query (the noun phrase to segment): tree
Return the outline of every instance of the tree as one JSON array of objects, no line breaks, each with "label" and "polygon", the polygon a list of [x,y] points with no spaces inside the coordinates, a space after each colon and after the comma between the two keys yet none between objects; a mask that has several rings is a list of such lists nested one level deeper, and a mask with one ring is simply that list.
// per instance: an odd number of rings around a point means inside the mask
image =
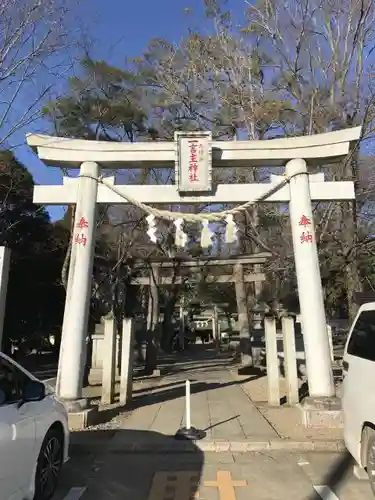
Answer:
[{"label": "tree", "polygon": [[87,55],[80,62],[82,77],[73,77],[68,80],[68,91],[65,95],[49,103],[43,110],[45,115],[52,121],[56,134],[60,136],[76,137],[91,140],[118,141],[134,141],[138,134],[148,132],[145,122],[146,116],[142,109],[139,94],[134,86],[134,79],[132,73],[112,66],[104,61],[94,61]]},{"label": "tree", "polygon": [[60,272],[67,242],[67,232],[59,223],[51,224],[47,213],[44,208],[36,207],[32,202],[34,182],[31,175],[24,166],[20,164],[10,151],[2,151],[0,155],[0,245],[11,248],[11,262],[7,296],[4,332],[4,342],[34,335],[44,335],[54,333],[62,320],[64,301],[64,291],[61,283]]},{"label": "tree", "polygon": [[[361,124],[364,129],[362,144],[373,135],[374,93],[372,71],[374,61],[373,46],[375,9],[372,0],[294,0],[287,5],[280,1],[272,2],[261,0],[249,5],[247,22],[244,31],[249,35],[249,43],[256,43],[268,53],[273,64],[269,71],[273,76],[275,88],[292,102],[295,111],[294,120],[281,123],[284,133],[293,135],[319,133]],[[330,244],[331,255],[339,255],[339,267],[345,270],[346,278],[344,283],[349,315],[353,318],[356,312],[354,294],[363,287],[360,262],[363,245],[367,246],[368,238],[358,238],[368,211],[368,198],[360,187],[362,155],[358,146],[345,161],[324,171],[336,180],[355,180],[357,203],[331,204],[319,208],[323,224],[320,228],[320,243]]]},{"label": "tree", "polygon": [[80,33],[71,28],[76,24],[72,23],[74,10],[78,4],[78,0],[0,0],[0,147],[2,148],[13,135],[38,118],[42,107],[60,79],[73,65],[73,56]]}]

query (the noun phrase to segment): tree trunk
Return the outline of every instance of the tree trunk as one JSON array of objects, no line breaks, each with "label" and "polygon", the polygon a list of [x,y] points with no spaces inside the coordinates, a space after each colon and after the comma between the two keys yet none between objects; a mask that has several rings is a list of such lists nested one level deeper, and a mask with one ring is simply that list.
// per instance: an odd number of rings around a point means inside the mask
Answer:
[{"label": "tree trunk", "polygon": [[238,322],[240,341],[240,346],[241,362],[242,366],[248,366],[252,364],[251,349],[250,335],[248,315],[247,304],[247,299],[244,279],[243,264],[234,264],[235,287],[238,315]]},{"label": "tree trunk", "polygon": [[[363,292],[362,287],[361,278],[357,262],[356,250],[354,249],[351,253],[345,269],[345,285],[347,300],[348,316],[350,321],[352,322],[357,314],[358,308],[355,297],[356,292]],[[349,207],[347,209],[343,209],[343,220],[345,225],[345,229],[343,232],[343,242],[344,252],[356,243],[357,236],[355,220],[353,216],[353,203],[348,203]]]},{"label": "tree trunk", "polygon": [[[350,248],[354,249],[350,253],[346,267],[346,274],[345,278],[348,312],[349,320],[353,321],[356,315],[358,308],[355,298],[355,293],[363,291],[362,286],[361,277],[359,272],[356,245],[358,240],[357,221],[357,202],[355,200],[342,204],[341,208],[343,229],[342,234],[343,251],[344,255]],[[358,178],[358,151],[352,153],[351,160],[346,162],[345,167],[344,180],[354,180],[355,194],[357,197],[359,193]]]},{"label": "tree trunk", "polygon": [[146,374],[151,374],[157,367],[157,356],[158,344],[157,340],[158,332],[159,310],[159,291],[158,287],[159,279],[159,267],[153,264],[150,273],[149,301],[148,306],[147,335],[146,359],[145,366],[145,370]]},{"label": "tree trunk", "polygon": [[173,313],[174,309],[177,299],[177,294],[172,293],[168,299],[164,309],[164,315],[162,329],[162,347],[164,351],[169,352],[171,351],[171,346],[174,333],[174,330],[172,322]]}]

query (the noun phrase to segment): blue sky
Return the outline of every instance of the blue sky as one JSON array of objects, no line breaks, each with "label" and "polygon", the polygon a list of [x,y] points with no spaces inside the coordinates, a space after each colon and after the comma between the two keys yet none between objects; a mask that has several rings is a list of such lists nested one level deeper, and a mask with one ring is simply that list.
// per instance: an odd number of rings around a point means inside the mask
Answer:
[{"label": "blue sky", "polygon": [[[105,59],[113,64],[121,66],[126,56],[135,56],[141,54],[146,47],[149,40],[156,37],[165,38],[172,42],[179,42],[182,36],[187,33],[189,28],[201,24],[203,9],[203,0],[164,0],[157,2],[153,0],[132,1],[120,0],[86,0],[82,9],[82,14],[89,28],[89,33],[94,40],[93,51],[93,56],[99,59]],[[35,182],[41,184],[56,184],[61,183],[61,173],[59,169],[46,167],[24,144],[24,133],[36,131],[44,133],[49,132],[47,123],[39,122],[21,131],[12,138],[11,144],[22,144],[15,149],[18,157],[33,174]],[[243,12],[247,6],[244,0],[230,0],[229,4],[235,11]],[[53,219],[61,217],[63,213],[63,207],[48,207]],[[187,16],[185,11],[187,7],[191,7],[191,13]]]}]

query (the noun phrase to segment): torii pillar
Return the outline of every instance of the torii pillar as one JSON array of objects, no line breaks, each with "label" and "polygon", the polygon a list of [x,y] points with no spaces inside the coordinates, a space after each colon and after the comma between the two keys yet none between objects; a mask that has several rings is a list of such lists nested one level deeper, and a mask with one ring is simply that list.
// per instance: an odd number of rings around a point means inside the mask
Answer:
[{"label": "torii pillar", "polygon": [[304,342],[309,393],[310,397],[335,397],[335,391],[331,363],[330,345],[327,333],[327,327],[319,262],[312,209],[309,179],[306,161],[302,159],[295,159],[288,162],[286,166],[286,174],[290,179],[289,183],[290,195],[289,210],[292,235],[301,319]]},{"label": "torii pillar", "polygon": [[63,399],[70,411],[77,411],[86,408],[86,402],[82,397],[82,389],[83,367],[86,354],[86,342],[88,319],[91,295],[93,263],[95,247],[96,219],[96,205],[98,185],[99,167],[96,162],[83,162],[80,168],[80,175],[72,238],[72,247],[62,333],[56,391],[59,397]]}]

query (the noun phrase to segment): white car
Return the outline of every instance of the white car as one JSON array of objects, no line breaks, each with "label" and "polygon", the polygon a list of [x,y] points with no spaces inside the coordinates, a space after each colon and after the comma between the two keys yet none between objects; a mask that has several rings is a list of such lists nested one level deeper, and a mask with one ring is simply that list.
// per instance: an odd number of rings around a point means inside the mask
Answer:
[{"label": "white car", "polygon": [[342,404],[344,419],[344,437],[347,448],[360,467],[366,469],[372,489],[375,496],[375,393],[374,389],[375,373],[375,301],[361,306],[350,329],[343,357],[343,377]]},{"label": "white car", "polygon": [[63,405],[55,396],[52,390],[0,351],[0,500],[49,500],[55,492],[62,466],[68,460],[69,434],[67,413]]}]

